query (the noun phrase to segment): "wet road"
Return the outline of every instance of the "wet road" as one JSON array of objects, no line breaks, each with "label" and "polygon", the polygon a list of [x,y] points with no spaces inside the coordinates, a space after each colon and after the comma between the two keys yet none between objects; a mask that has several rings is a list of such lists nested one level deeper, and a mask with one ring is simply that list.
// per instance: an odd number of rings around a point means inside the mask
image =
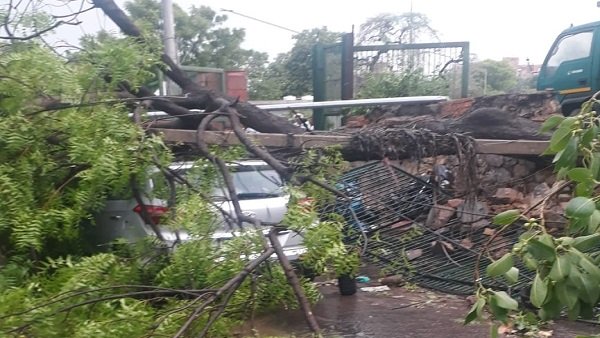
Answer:
[{"label": "wet road", "polygon": [[[313,309],[326,337],[361,337],[386,338],[405,337],[409,338],[426,337],[480,337],[485,338],[490,337],[490,323],[480,323],[466,326],[462,325],[463,319],[470,306],[465,298],[437,293],[421,289],[408,290],[404,288],[393,288],[389,291],[371,293],[360,291],[354,296],[340,296],[336,286],[323,286],[322,290],[324,297]],[[255,327],[261,337],[310,337],[304,319],[299,311],[282,311],[256,319]],[[548,329],[553,330],[551,337],[574,337],[578,334],[587,334],[600,333],[600,327],[576,323],[559,322]]]}]

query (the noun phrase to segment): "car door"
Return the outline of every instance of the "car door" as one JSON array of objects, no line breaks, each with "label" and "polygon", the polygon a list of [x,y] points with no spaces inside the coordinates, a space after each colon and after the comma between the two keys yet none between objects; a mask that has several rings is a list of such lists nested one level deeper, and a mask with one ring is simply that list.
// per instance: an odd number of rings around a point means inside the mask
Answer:
[{"label": "car door", "polygon": [[593,60],[592,45],[594,38],[594,30],[591,29],[582,31],[564,34],[558,37],[549,53],[541,70],[538,89],[543,90],[551,90],[556,91],[561,95],[566,95],[584,93],[590,92],[592,84],[592,64]]}]

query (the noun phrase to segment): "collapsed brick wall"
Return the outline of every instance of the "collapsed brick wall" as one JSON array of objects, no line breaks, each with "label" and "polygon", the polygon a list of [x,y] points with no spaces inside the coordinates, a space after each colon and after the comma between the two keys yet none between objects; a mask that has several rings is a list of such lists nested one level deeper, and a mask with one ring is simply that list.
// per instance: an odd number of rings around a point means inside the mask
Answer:
[{"label": "collapsed brick wall", "polygon": [[[547,201],[543,208],[537,206],[552,190],[557,188],[561,183],[556,181],[551,164],[549,160],[538,156],[526,157],[516,157],[488,154],[479,154],[476,159],[477,167],[477,176],[475,191],[477,202],[473,205],[465,206],[465,196],[467,189],[464,178],[460,176],[458,169],[460,164],[457,156],[439,156],[435,158],[425,158],[420,161],[412,160],[390,161],[413,175],[418,175],[431,173],[434,164],[446,166],[452,173],[453,179],[451,192],[452,198],[443,202],[435,211],[434,219],[428,225],[435,229],[444,227],[450,220],[458,219],[466,228],[479,229],[490,226],[491,216],[509,209],[529,210],[528,217],[539,217],[542,212],[548,226],[554,228],[560,228],[565,224],[564,209],[571,196],[569,187],[564,188]],[[351,167],[359,167],[367,162],[352,162]]]}]

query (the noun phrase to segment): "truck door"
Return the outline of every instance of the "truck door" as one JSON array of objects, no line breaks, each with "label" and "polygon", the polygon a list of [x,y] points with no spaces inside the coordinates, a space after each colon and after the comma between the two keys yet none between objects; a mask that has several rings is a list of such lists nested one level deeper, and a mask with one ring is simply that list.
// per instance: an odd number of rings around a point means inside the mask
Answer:
[{"label": "truck door", "polygon": [[588,30],[559,36],[555,42],[546,59],[539,75],[538,86],[538,90],[549,90],[558,91],[561,98],[572,95],[581,96],[590,95],[592,84],[592,76],[591,72],[592,68],[592,44],[594,33],[592,30]]}]

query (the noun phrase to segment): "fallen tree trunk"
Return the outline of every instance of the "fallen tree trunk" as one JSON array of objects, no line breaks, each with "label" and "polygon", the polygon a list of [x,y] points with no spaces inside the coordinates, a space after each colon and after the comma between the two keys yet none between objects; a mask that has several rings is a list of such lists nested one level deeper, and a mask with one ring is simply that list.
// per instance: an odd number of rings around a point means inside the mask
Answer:
[{"label": "fallen tree trunk", "polygon": [[341,131],[352,132],[359,128],[367,127],[425,129],[439,134],[460,133],[468,135],[475,138],[508,140],[515,139],[544,140],[549,138],[549,134],[539,134],[538,131],[543,121],[553,114],[560,113],[560,107],[551,94],[542,92],[530,94],[508,94],[453,100],[432,104],[422,105],[414,104],[391,107],[376,107],[363,116],[349,118],[348,128],[342,128]]},{"label": "fallen tree trunk", "polygon": [[413,103],[400,105],[374,108],[365,114],[368,123],[373,123],[383,119],[404,116],[433,116],[439,119],[448,118],[452,118],[456,119],[476,110],[482,108],[495,108],[509,112],[516,116],[529,119],[533,121],[538,121],[545,120],[548,115],[560,112],[560,105],[554,98],[553,94],[545,92],[538,92],[526,94],[505,94],[485,96],[457,99],[429,104],[417,104]]},{"label": "fallen tree trunk", "polygon": [[388,128],[423,129],[439,134],[461,133],[476,138],[514,140],[522,139],[531,140],[546,140],[550,138],[550,134],[540,134],[539,132],[542,122],[533,120],[519,116],[513,112],[508,111],[495,108],[480,108],[473,111],[471,111],[456,119],[452,118],[438,118],[435,116],[424,116],[405,118],[391,118],[383,120],[376,124],[377,127]]}]

